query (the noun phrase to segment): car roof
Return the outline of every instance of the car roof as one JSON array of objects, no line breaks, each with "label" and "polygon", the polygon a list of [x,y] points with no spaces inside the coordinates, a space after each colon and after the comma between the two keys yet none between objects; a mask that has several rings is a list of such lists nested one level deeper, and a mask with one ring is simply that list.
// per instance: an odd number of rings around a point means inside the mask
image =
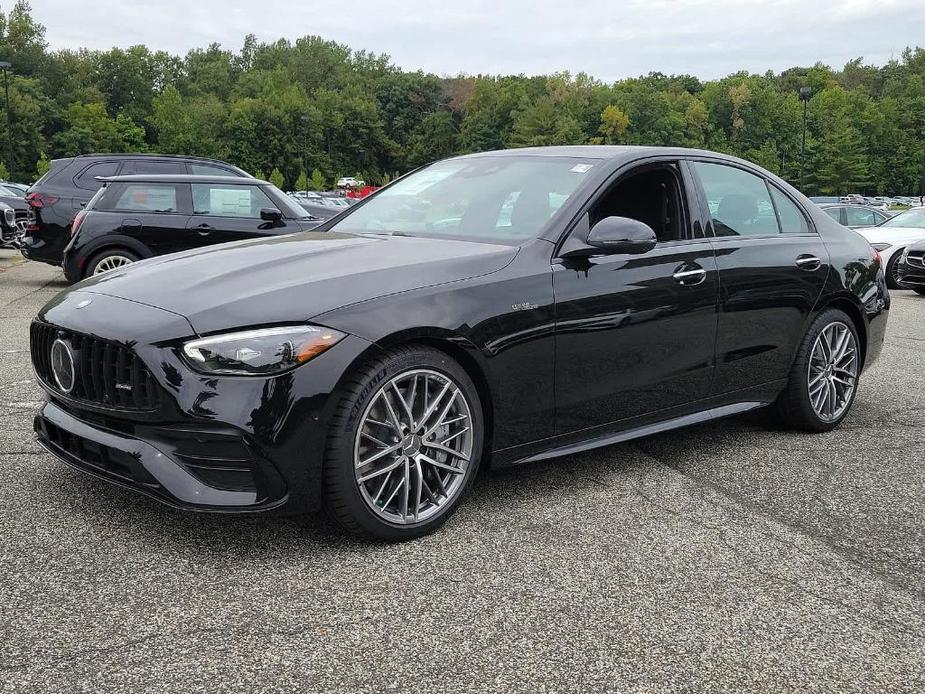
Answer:
[{"label": "car roof", "polygon": [[108,183],[142,182],[155,183],[216,183],[236,185],[270,185],[269,182],[259,179],[234,176],[197,175],[183,174],[134,174],[124,175],[99,177],[95,179]]},{"label": "car roof", "polygon": [[235,166],[223,161],[207,157],[172,154],[147,153],[113,152],[111,153],[94,153],[80,154],[69,157],[63,157],[63,159],[114,158],[112,157],[127,158],[158,159],[185,160],[199,161],[222,164],[229,166]]},{"label": "car roof", "polygon": [[491,151],[462,155],[453,159],[461,159],[485,157],[554,156],[594,159],[613,161],[628,160],[651,156],[707,157],[748,163],[741,159],[730,155],[704,150],[688,148],[672,147],[617,145],[571,145],[561,146],[530,147]]}]

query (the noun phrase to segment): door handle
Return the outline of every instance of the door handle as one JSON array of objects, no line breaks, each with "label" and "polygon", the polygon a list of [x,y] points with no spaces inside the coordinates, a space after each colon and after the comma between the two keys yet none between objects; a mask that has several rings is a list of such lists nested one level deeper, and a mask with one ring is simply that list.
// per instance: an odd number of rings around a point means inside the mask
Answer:
[{"label": "door handle", "polygon": [[202,223],[195,227],[197,231],[200,235],[205,236],[209,235],[214,229],[214,227],[206,223]]},{"label": "door handle", "polygon": [[685,286],[693,286],[702,283],[706,277],[706,270],[702,268],[696,268],[696,269],[677,271],[673,274],[673,277],[676,281]]},{"label": "door handle", "polygon": [[813,271],[821,267],[821,261],[817,256],[806,254],[798,256],[795,262],[798,268],[808,271]]}]

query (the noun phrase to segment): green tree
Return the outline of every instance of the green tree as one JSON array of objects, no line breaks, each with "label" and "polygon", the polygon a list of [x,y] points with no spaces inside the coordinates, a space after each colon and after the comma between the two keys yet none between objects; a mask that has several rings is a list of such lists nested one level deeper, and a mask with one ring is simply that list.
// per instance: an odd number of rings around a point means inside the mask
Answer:
[{"label": "green tree", "polygon": [[35,174],[36,180],[41,177],[50,170],[50,162],[48,157],[46,153],[42,151],[36,165],[36,172]]},{"label": "green tree", "polygon": [[317,168],[312,170],[311,181],[311,190],[324,190],[326,186],[325,178],[321,171]]},{"label": "green tree", "polygon": [[278,168],[274,167],[270,175],[269,180],[274,185],[279,188],[283,188],[285,184],[285,179],[282,173]]},{"label": "green tree", "polygon": [[300,170],[295,183],[295,190],[307,190],[309,186],[309,180],[304,169]]},{"label": "green tree", "polygon": [[624,136],[630,125],[630,119],[620,108],[614,105],[608,105],[602,112],[600,117],[601,123],[598,130],[601,136],[600,141],[604,144],[612,145],[621,143]]}]

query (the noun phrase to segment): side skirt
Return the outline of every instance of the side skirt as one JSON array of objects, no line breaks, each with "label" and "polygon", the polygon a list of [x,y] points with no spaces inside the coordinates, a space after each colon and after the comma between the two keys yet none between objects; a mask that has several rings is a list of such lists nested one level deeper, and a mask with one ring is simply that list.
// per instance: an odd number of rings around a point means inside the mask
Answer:
[{"label": "side skirt", "polygon": [[512,461],[509,465],[517,465],[542,461],[648,436],[721,418],[742,413],[766,406],[768,402],[749,401],[720,406],[681,416],[656,423],[607,434],[581,441],[552,448],[542,452]]}]

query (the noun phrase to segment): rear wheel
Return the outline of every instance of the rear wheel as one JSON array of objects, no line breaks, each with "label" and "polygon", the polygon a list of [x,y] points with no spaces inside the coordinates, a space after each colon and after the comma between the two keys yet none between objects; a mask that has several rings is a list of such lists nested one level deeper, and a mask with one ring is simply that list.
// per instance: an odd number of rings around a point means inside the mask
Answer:
[{"label": "rear wheel", "polygon": [[475,386],[463,368],[443,352],[423,345],[397,348],[359,370],[350,379],[332,421],[325,454],[325,504],[333,518],[351,533],[388,540],[401,540],[421,536],[438,528],[454,511],[473,482],[481,457],[484,432],[481,405]]},{"label": "rear wheel", "polygon": [[102,274],[109,271],[120,268],[135,262],[139,259],[136,254],[126,249],[117,248],[103,250],[93,257],[87,265],[84,277]]},{"label": "rear wheel", "polygon": [[853,322],[843,311],[829,308],[815,320],[804,337],[791,370],[786,390],[778,397],[777,408],[785,422],[797,428],[819,432],[832,430],[844,419],[853,403],[856,393],[861,361],[860,344]]}]

